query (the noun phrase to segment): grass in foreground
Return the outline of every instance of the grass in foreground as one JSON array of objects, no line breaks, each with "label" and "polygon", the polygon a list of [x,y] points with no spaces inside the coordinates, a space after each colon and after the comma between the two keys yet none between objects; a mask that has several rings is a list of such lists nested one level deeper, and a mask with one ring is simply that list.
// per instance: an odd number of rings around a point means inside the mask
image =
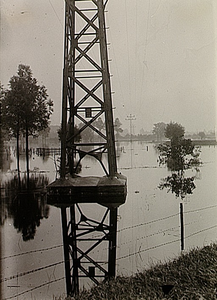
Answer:
[{"label": "grass in foreground", "polygon": [[217,244],[211,244],[213,245],[203,247],[202,249],[192,249],[188,254],[183,254],[174,260],[164,264],[159,264],[143,272],[130,277],[118,277],[111,281],[102,283],[89,290],[84,290],[80,292],[80,295],[73,298],[68,298],[66,299],[85,300],[96,300],[100,299],[107,300],[126,300],[135,299],[139,300],[170,299],[194,300],[198,299],[200,300],[204,299],[209,300],[217,299]]}]

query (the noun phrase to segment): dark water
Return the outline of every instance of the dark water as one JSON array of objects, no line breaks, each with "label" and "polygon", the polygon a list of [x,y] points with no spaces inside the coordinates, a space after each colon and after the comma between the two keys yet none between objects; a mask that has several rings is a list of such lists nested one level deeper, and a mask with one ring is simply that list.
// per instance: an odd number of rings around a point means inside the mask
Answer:
[{"label": "dark water", "polygon": [[[53,181],[56,177],[56,165],[58,165],[58,155],[53,154],[48,157],[39,156],[33,152],[30,158],[30,169],[31,187],[30,191],[26,190],[25,169],[25,159],[21,158],[21,191],[19,187],[19,183],[16,173],[16,159],[14,155],[14,149],[10,149],[10,153],[5,151],[0,162],[1,174],[1,222],[2,252],[1,256],[2,272],[2,299],[53,299],[64,294],[65,289],[63,255],[60,210],[47,204],[44,189],[47,183]],[[117,274],[132,274],[149,266],[151,263],[172,258],[180,254],[179,200],[171,194],[157,188],[161,178],[165,177],[168,173],[166,169],[158,167],[156,153],[152,144],[134,142],[132,145],[125,143],[120,144],[117,152],[119,172],[127,176],[128,180],[128,191],[127,202],[119,208],[118,227]],[[201,157],[203,164],[196,180],[196,188],[193,194],[184,200],[185,246],[186,251],[194,246],[202,246],[216,240],[217,236],[217,227],[216,220],[217,206],[216,173],[217,147],[202,147]],[[82,163],[82,175],[103,175],[102,169],[90,158],[86,158]],[[100,216],[104,208],[97,205],[83,205],[83,208],[92,219]],[[96,250],[95,257],[103,260],[103,251]],[[93,284],[87,282],[86,287]]]}]

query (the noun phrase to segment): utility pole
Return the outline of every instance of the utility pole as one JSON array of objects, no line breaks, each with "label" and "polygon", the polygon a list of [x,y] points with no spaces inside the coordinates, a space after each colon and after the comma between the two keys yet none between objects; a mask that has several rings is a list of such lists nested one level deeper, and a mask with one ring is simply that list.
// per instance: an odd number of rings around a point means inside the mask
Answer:
[{"label": "utility pole", "polygon": [[[66,288],[68,296],[79,293],[79,282],[83,277],[88,278],[97,284],[102,280],[113,278],[116,272],[117,222],[118,207],[125,203],[127,192],[126,177],[117,173],[117,168],[114,133],[110,79],[107,48],[105,17],[105,10],[108,0],[92,0],[88,1],[74,0],[65,0],[65,31],[64,54],[61,141],[61,156],[60,177],[48,186],[48,203],[61,209],[66,281]],[[81,177],[77,173],[80,164],[86,156],[91,156],[102,168],[104,176],[93,176]],[[88,130],[99,138],[92,140],[78,140],[78,136]],[[105,124],[106,130],[102,133],[94,124],[100,117]],[[96,253],[106,249],[103,260],[97,260]],[[92,205],[95,213],[100,206],[99,212],[90,217],[90,210],[87,204]],[[79,124],[78,131],[74,128]]]},{"label": "utility pole", "polygon": [[126,120],[130,121],[130,142],[131,150],[130,148],[131,154],[131,169],[133,166],[133,160],[132,156],[133,154],[132,139],[132,134],[133,132],[132,127],[133,129],[132,125],[132,121],[135,120],[136,120],[136,119],[135,115],[129,114],[131,115],[127,116]]}]

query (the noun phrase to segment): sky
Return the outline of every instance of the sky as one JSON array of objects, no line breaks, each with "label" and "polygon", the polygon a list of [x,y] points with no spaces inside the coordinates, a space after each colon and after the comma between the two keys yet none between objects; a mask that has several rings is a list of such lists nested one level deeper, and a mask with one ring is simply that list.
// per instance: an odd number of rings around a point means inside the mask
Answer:
[{"label": "sky", "polygon": [[[155,123],[162,122],[168,123],[171,121],[180,123],[189,132],[194,132],[215,130],[217,124],[216,117],[216,60],[217,4],[215,0],[109,0],[106,11],[108,48],[114,112],[114,116],[119,118],[124,128],[129,128],[129,116],[133,115],[133,133],[139,133],[141,128],[147,131],[151,131]],[[17,72],[17,68],[20,63],[30,66],[34,76],[40,84],[45,84],[50,97],[54,102],[54,112],[51,120],[52,124],[60,124],[61,118],[62,70],[63,62],[64,0],[1,0],[0,73],[0,80],[6,89],[10,79]]]}]

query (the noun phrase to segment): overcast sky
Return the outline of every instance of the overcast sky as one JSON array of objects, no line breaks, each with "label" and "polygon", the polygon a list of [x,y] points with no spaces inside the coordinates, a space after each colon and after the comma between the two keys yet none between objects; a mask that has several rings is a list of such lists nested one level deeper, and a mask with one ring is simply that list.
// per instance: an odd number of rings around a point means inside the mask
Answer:
[{"label": "overcast sky", "polygon": [[[107,39],[110,44],[109,48],[110,68],[112,84],[114,113],[115,117],[119,117],[125,128],[129,128],[129,123],[126,119],[129,114],[135,115],[136,120],[133,122],[135,134],[142,128],[146,131],[152,130],[154,123],[175,121],[182,124],[189,131],[215,130],[216,124],[216,58],[215,51],[216,39],[217,0],[108,0],[106,17],[109,29]],[[46,85],[50,97],[55,102],[52,124],[60,124],[63,48],[64,8],[64,0],[1,0],[1,25],[0,80],[6,88],[10,77],[16,74],[18,65],[22,63],[30,66],[39,83]]]}]

